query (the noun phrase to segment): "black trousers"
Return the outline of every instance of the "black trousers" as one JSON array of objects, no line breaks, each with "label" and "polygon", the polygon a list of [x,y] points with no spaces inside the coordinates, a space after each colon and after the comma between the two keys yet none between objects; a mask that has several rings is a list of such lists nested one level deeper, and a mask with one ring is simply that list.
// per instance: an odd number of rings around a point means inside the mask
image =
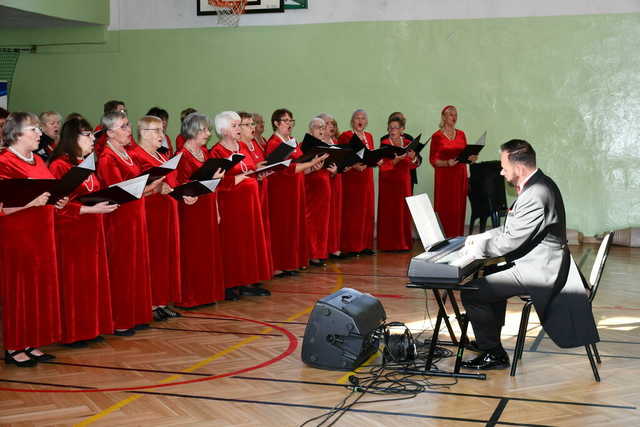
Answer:
[{"label": "black trousers", "polygon": [[474,331],[478,348],[482,350],[490,350],[501,346],[500,334],[505,321],[507,299],[514,296],[528,294],[513,264],[505,268],[473,281],[473,285],[479,288],[479,290],[466,290],[461,293],[462,302]]}]

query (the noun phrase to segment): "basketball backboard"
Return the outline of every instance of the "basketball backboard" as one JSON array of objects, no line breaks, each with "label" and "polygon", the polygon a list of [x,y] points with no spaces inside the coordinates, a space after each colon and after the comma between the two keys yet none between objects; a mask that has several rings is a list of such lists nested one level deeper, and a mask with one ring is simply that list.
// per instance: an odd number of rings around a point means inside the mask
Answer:
[{"label": "basketball backboard", "polygon": [[[245,13],[249,14],[260,13],[280,13],[284,12],[284,6],[285,0],[249,0],[245,8]],[[208,0],[197,0],[197,16],[208,15],[216,15],[215,8],[208,4]]]}]

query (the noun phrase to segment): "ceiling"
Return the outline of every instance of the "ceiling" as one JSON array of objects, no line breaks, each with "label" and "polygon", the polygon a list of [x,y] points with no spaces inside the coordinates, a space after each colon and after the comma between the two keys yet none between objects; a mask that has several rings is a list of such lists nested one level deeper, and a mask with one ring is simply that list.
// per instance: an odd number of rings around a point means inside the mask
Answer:
[{"label": "ceiling", "polygon": [[70,27],[87,26],[96,24],[86,22],[63,19],[35,13],[25,11],[5,6],[0,6],[0,29],[22,29],[35,28]]}]

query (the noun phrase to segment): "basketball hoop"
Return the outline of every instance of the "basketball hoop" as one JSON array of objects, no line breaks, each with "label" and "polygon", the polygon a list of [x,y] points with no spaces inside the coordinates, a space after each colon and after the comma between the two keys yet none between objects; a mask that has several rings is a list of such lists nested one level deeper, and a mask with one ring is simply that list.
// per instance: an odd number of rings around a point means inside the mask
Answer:
[{"label": "basketball hoop", "polygon": [[235,27],[239,25],[240,15],[244,13],[245,7],[248,0],[208,0],[209,5],[216,11],[218,19],[218,24],[231,27]]}]

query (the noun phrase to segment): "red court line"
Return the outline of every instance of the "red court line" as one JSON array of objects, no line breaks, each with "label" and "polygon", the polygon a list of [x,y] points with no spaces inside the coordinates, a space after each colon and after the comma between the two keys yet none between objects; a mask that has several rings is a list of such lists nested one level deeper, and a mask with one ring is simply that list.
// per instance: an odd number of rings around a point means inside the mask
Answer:
[{"label": "red court line", "polygon": [[223,317],[251,322],[275,329],[279,331],[288,338],[288,346],[282,353],[271,359],[256,365],[226,373],[212,376],[162,384],[155,384],[143,386],[94,389],[67,389],[63,390],[57,389],[40,389],[36,390],[30,389],[21,389],[0,387],[0,391],[6,391],[36,393],[82,393],[103,392],[126,391],[132,391],[175,386],[208,381],[233,376],[265,367],[273,364],[287,357],[293,353],[297,347],[298,342],[296,336],[283,327],[257,320],[250,319],[229,315],[205,313],[197,313],[200,314],[219,317]]}]

